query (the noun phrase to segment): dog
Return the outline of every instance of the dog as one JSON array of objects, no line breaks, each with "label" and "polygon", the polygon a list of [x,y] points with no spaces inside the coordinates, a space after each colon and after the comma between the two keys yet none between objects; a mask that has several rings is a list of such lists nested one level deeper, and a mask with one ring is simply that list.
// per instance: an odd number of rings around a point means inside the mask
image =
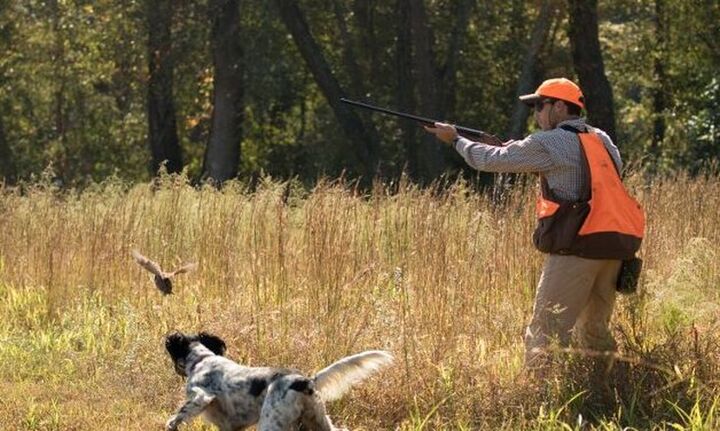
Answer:
[{"label": "dog", "polygon": [[175,431],[181,424],[200,414],[209,422],[215,425],[222,431],[239,431],[257,423],[257,431],[315,430],[320,431],[339,431],[327,416],[324,403],[339,398],[353,386],[393,361],[392,355],[384,351],[367,351],[341,359],[311,377],[307,377],[294,370],[281,368],[243,366],[225,357],[226,344],[220,337],[204,332],[188,335],[178,332],[166,336],[165,347],[171,358],[176,372],[187,379],[186,388],[187,400],[166,423],[166,431]]}]

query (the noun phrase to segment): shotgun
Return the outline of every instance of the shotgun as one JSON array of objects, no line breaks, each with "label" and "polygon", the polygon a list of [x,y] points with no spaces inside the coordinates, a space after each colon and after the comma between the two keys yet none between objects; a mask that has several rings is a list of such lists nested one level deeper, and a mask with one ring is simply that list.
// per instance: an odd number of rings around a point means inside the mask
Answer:
[{"label": "shotgun", "polygon": [[[340,98],[341,102],[349,105],[389,115],[412,120],[423,124],[432,126],[439,121],[432,119],[415,115],[397,111],[372,105],[367,103],[352,100],[345,98]],[[484,143],[492,145],[501,146],[503,141],[493,135],[480,130],[455,125],[455,127],[459,135],[460,135],[472,140],[477,140]]]}]

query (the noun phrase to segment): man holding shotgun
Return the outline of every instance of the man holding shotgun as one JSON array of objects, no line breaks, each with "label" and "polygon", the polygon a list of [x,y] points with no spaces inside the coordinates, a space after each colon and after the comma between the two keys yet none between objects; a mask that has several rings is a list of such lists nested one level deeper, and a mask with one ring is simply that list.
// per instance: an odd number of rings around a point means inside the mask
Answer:
[{"label": "man holding shotgun", "polygon": [[478,170],[492,172],[539,173],[541,190],[537,206],[538,226],[533,236],[536,247],[547,254],[536,293],[533,315],[525,333],[526,365],[531,368],[542,367],[546,362],[546,348],[554,338],[563,346],[567,346],[573,334],[581,347],[597,351],[614,351],[615,343],[608,326],[615,301],[617,282],[623,261],[630,262],[639,248],[644,229],[644,215],[637,202],[626,193],[619,175],[622,165],[619,151],[606,133],[587,124],[580,114],[584,106],[583,94],[578,86],[564,77],[544,81],[534,93],[522,96],[520,100],[534,108],[534,118],[541,130],[521,140],[507,142],[499,146],[470,140],[459,135],[454,125],[439,122],[424,128],[440,140],[454,147],[469,165]]}]

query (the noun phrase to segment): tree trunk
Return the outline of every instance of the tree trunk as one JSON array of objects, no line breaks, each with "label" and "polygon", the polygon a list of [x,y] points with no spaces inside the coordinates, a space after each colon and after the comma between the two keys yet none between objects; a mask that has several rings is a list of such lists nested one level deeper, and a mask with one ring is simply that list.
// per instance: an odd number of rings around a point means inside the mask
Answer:
[{"label": "tree trunk", "polygon": [[[3,102],[0,106],[0,185],[5,184],[14,184],[17,179],[17,173],[14,155],[6,136],[5,131],[4,113],[7,111]],[[10,49],[12,41],[14,35],[11,26],[3,25],[0,29],[0,42],[2,45],[0,52],[7,53]],[[0,16],[4,17],[11,5],[7,2],[0,2]],[[6,82],[7,79],[5,66],[0,69],[0,82]]]},{"label": "tree trunk", "polygon": [[665,66],[667,43],[666,37],[667,31],[666,27],[667,23],[665,9],[665,0],[655,0],[655,26],[656,46],[653,59],[654,85],[652,92],[653,120],[653,131],[650,150],[649,152],[652,159],[651,167],[655,165],[660,158],[662,150],[662,146],[665,136],[666,125],[665,120],[666,102],[668,99],[666,91],[667,87],[667,79],[665,71]]},{"label": "tree trunk", "polygon": [[[411,26],[407,25],[410,20],[410,0],[397,0],[396,7],[397,36],[396,57],[397,87],[397,106],[401,111],[410,112],[416,112],[412,71],[413,67],[412,54],[412,35]],[[417,179],[419,174],[419,159],[417,139],[418,126],[409,121],[400,121],[401,140],[407,162],[407,172],[411,179]]]},{"label": "tree trunk", "polygon": [[359,171],[365,185],[369,185],[375,175],[379,158],[379,142],[376,131],[370,126],[365,125],[357,113],[340,101],[344,93],[323,55],[319,46],[311,34],[308,25],[296,0],[275,0],[281,19],[290,33],[299,51],[323,94],[328,102],[353,148],[353,152],[360,165]]},{"label": "tree trunk", "polygon": [[588,120],[591,125],[598,127],[608,133],[612,139],[615,139],[615,122],[612,90],[604,71],[604,67],[598,35],[597,0],[568,0],[569,8],[569,28],[568,33],[570,41],[574,67],[579,79],[585,98],[585,104],[588,115]]},{"label": "tree trunk", "polygon": [[547,43],[549,38],[552,25],[556,17],[557,8],[554,0],[543,0],[541,7],[530,35],[530,42],[524,59],[520,76],[516,89],[516,97],[515,104],[511,118],[510,127],[508,131],[508,139],[519,139],[523,137],[526,131],[528,116],[530,112],[528,106],[518,100],[519,96],[533,92],[538,84],[539,79],[538,72],[538,61],[540,54]]},{"label": "tree trunk", "polygon": [[214,67],[213,109],[210,136],[204,159],[203,179],[210,179],[218,184],[237,176],[241,153],[243,110],[243,76],[244,68],[242,39],[240,33],[240,0],[213,0],[210,4],[210,15],[212,23],[211,45]]},{"label": "tree trunk", "polygon": [[[414,51],[413,62],[416,73],[416,83],[419,90],[419,108],[421,115],[444,121],[448,112],[454,109],[456,85],[457,59],[466,35],[471,3],[467,0],[457,3],[453,15],[457,18],[452,27],[446,59],[441,66],[437,66],[433,49],[434,37],[430,29],[423,0],[410,0],[410,21]],[[430,134],[424,133],[416,146],[416,179],[423,183],[428,183],[440,177],[447,170],[447,161],[448,149]]]},{"label": "tree trunk", "polygon": [[58,0],[52,0],[47,3],[52,15],[52,27],[54,39],[52,54],[53,81],[55,85],[53,93],[53,115],[54,133],[53,137],[59,144],[59,150],[53,156],[55,174],[60,178],[67,178],[70,168],[68,142],[67,136],[68,132],[68,104],[66,99],[67,77],[66,43],[61,26],[62,14]]},{"label": "tree trunk", "polygon": [[375,11],[377,7],[377,0],[354,0],[353,5],[353,13],[356,23],[356,27],[359,31],[359,46],[363,48],[365,62],[361,60],[362,73],[367,76],[371,87],[374,88],[377,79],[383,79],[380,75],[380,54],[379,49],[383,46],[377,42],[377,37],[375,23]]},{"label": "tree trunk", "polygon": [[358,63],[355,47],[352,37],[348,29],[345,18],[347,14],[342,0],[332,0],[333,8],[341,38],[344,42],[341,49],[344,66],[350,76],[351,82],[351,91],[355,97],[365,97],[367,92],[365,83],[367,79],[367,75],[362,72]]},{"label": "tree trunk", "polygon": [[156,174],[162,163],[166,161],[166,168],[168,172],[174,173],[182,171],[182,156],[176,129],[176,117],[173,96],[173,83],[174,65],[171,44],[171,28],[173,9],[173,0],[146,0],[146,8],[148,31],[148,55],[149,69],[148,92],[148,111],[149,143],[151,151],[151,162],[150,166],[151,174]]},{"label": "tree trunk", "polygon": [[[438,97],[440,93],[439,80],[436,74],[437,68],[435,64],[435,59],[432,47],[433,43],[433,37],[431,33],[423,0],[410,0],[410,22],[413,41],[413,69],[416,73],[416,83],[419,90],[419,109],[421,115],[442,120]],[[419,142],[416,143],[416,179],[421,183],[426,184],[442,175],[447,166],[446,155],[441,143],[433,136],[427,133],[423,133]]]},{"label": "tree trunk", "polygon": [[440,74],[439,114],[443,117],[453,117],[455,109],[457,85],[457,73],[459,66],[460,53],[463,49],[466,40],[468,25],[472,8],[474,3],[468,0],[460,0],[455,3],[453,15],[456,19],[452,28],[448,45],[446,59]]},{"label": "tree trunk", "polygon": [[12,151],[6,138],[3,119],[0,116],[0,184],[14,184],[16,180],[16,174],[17,174]]}]

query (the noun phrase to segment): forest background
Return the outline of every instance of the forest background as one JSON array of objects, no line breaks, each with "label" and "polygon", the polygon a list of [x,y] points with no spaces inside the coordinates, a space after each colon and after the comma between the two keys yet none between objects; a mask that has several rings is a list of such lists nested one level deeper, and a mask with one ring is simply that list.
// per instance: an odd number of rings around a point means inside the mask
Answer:
[{"label": "forest background", "polygon": [[[171,330],[215,332],[227,341],[229,358],[248,365],[280,365],[311,373],[346,355],[369,349],[388,349],[397,363],[328,408],[336,423],[359,430],[720,430],[720,217],[720,178],[717,161],[720,145],[720,3],[715,0],[492,1],[370,0],[122,0],[70,1],[0,0],[0,364],[0,428],[23,430],[158,430],[183,401],[182,379],[173,373],[161,340]],[[618,298],[611,326],[619,347],[613,368],[595,369],[594,351],[552,349],[558,362],[544,381],[532,380],[523,368],[523,337],[544,257],[531,246],[535,178],[520,178],[499,194],[479,190],[498,178],[470,170],[459,156],[412,123],[347,108],[338,99],[348,97],[517,138],[536,129],[529,112],[516,95],[532,92],[545,77],[571,77],[585,89],[588,121],[613,135],[626,163],[625,184],[646,210],[648,225],[641,252],[644,268],[637,294]],[[195,260],[198,270],[178,277],[173,296],[163,297],[130,255],[135,248],[167,267]],[[198,419],[184,429],[212,430]],[[222,189],[201,184],[224,182]]]},{"label": "forest background", "polygon": [[355,111],[338,102],[344,96],[489,131],[505,139],[521,137],[534,127],[527,109],[517,102],[517,95],[532,92],[545,77],[568,76],[585,88],[590,123],[610,132],[626,159],[653,172],[688,170],[694,173],[720,154],[720,6],[715,0],[681,1],[476,1],[278,0],[143,1],[127,0],[73,1],[1,1],[0,8],[0,174],[8,184],[34,178],[50,166],[55,183],[79,187],[112,176],[131,181],[148,181],[163,163],[170,173],[184,171],[192,180],[271,177],[282,179],[295,178],[310,184],[320,176],[393,179],[405,171],[413,181],[424,185],[446,174],[474,175],[458,156],[428,136],[415,124]]}]

